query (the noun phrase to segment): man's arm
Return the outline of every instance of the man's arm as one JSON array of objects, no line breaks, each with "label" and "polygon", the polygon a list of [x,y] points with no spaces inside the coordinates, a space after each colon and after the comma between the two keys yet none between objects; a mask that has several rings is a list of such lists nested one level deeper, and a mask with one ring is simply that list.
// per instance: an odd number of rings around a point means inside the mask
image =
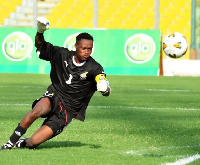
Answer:
[{"label": "man's arm", "polygon": [[111,88],[108,86],[107,90],[105,92],[101,92],[103,96],[109,96],[111,91]]},{"label": "man's arm", "polygon": [[43,33],[41,33],[37,32],[35,36],[35,47],[38,48],[36,49],[40,51],[43,45],[43,44],[45,41]]},{"label": "man's arm", "polygon": [[35,38],[35,47],[40,51],[45,41],[43,33],[48,29],[49,29],[49,21],[44,17],[38,17],[37,20],[37,32]]}]

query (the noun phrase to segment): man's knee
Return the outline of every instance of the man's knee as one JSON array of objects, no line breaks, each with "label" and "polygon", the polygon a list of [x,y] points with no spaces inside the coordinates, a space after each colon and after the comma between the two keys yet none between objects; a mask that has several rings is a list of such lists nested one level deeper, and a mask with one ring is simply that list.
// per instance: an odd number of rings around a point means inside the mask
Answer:
[{"label": "man's knee", "polygon": [[29,148],[34,148],[48,140],[53,136],[53,130],[48,126],[44,125],[38,129],[30,138],[26,140],[27,145],[25,146]]},{"label": "man's knee", "polygon": [[39,109],[33,109],[29,112],[29,116],[33,119],[36,119],[40,117],[41,116],[40,111]]},{"label": "man's knee", "polygon": [[38,118],[43,116],[49,113],[51,109],[51,104],[49,99],[47,98],[42,98],[42,99],[38,101],[38,102],[33,108],[30,112],[31,117],[34,118]]},{"label": "man's knee", "polygon": [[32,149],[33,149],[40,145],[40,142],[38,141],[39,140],[33,137],[30,138],[26,139],[26,147]]}]

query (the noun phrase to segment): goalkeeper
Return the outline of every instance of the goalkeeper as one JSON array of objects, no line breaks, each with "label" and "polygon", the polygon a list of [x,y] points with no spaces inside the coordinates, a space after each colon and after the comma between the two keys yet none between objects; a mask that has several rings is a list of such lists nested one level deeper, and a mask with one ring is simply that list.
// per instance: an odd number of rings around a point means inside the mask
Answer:
[{"label": "goalkeeper", "polygon": [[[85,121],[85,112],[91,98],[95,91],[101,92],[103,96],[109,96],[110,92],[110,87],[102,66],[98,63],[90,56],[93,48],[93,37],[87,33],[80,33],[76,38],[75,51],[70,51],[66,48],[55,46],[50,43],[45,41],[43,33],[49,28],[49,23],[47,19],[43,17],[39,17],[37,20],[37,32],[35,38],[35,44],[39,58],[50,62],[51,66],[50,78],[52,84],[48,86],[47,90],[40,99],[35,100],[32,105],[32,110],[27,113],[15,129],[8,142],[1,146],[1,149],[12,149],[13,147],[26,148],[34,148],[51,138],[61,133],[66,126],[74,119]],[[40,117],[44,117],[45,119],[41,127],[29,138],[21,138],[34,121]]]}]

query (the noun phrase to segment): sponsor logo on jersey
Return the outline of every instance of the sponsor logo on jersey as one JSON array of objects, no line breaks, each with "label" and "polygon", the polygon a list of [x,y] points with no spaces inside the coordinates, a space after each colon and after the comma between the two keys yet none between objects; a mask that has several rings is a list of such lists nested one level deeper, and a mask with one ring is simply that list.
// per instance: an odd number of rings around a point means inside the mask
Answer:
[{"label": "sponsor logo on jersey", "polygon": [[7,59],[11,60],[12,61],[21,61],[27,58],[27,57],[31,57],[31,53],[33,49],[33,44],[32,40],[30,36],[23,32],[17,31],[18,32],[9,33],[11,34],[7,35],[2,44],[2,49],[3,53]]},{"label": "sponsor logo on jersey", "polygon": [[54,93],[49,93],[49,91],[46,91],[43,95],[43,97],[47,96],[48,97],[53,97],[54,95]]},{"label": "sponsor logo on jersey", "polygon": [[126,56],[128,60],[134,63],[145,63],[152,59],[153,55],[155,54],[156,46],[156,45],[152,37],[146,34],[140,33],[138,34],[136,34],[129,37],[126,42],[124,46],[124,51]]}]

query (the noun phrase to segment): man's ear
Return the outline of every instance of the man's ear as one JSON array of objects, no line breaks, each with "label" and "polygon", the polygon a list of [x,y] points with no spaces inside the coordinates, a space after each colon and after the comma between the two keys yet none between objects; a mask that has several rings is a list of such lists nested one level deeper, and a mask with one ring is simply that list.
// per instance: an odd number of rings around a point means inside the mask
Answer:
[{"label": "man's ear", "polygon": [[78,46],[76,42],[75,45],[74,45],[77,50],[77,46]]}]

